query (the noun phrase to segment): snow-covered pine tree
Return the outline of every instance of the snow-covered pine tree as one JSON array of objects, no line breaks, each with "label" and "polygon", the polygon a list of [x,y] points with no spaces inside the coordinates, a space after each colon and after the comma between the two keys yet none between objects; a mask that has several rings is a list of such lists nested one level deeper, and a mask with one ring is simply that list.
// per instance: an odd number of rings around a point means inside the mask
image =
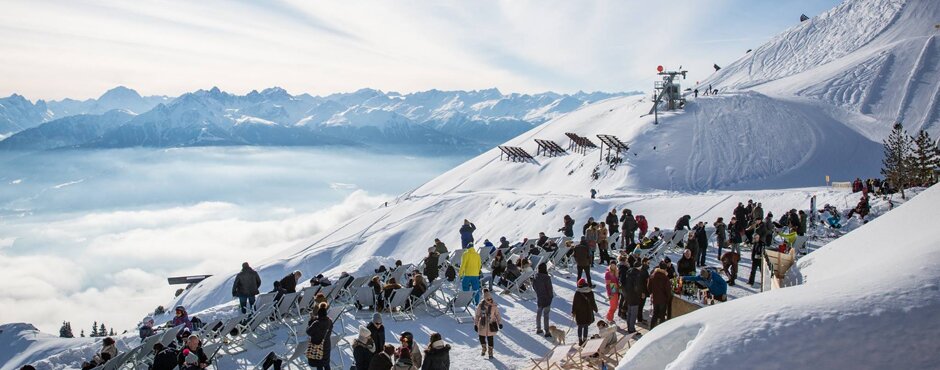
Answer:
[{"label": "snow-covered pine tree", "polygon": [[884,155],[882,173],[893,188],[900,189],[902,197],[902,199],[906,199],[904,189],[910,184],[911,150],[911,138],[907,134],[903,127],[902,123],[898,122],[893,127],[893,129],[889,135],[884,141]]},{"label": "snow-covered pine tree", "polygon": [[92,327],[92,329],[89,335],[91,337],[97,337],[99,336],[98,331],[98,325],[97,321],[94,321]]},{"label": "snow-covered pine tree", "polygon": [[84,330],[81,330],[80,333],[80,337],[84,338],[85,336]]},{"label": "snow-covered pine tree", "polygon": [[109,332],[109,336],[115,336],[115,331],[114,333],[113,327],[112,327]]},{"label": "snow-covered pine tree", "polygon": [[935,169],[940,165],[940,148],[937,141],[933,140],[926,131],[920,130],[916,136],[912,138],[913,143],[912,164],[912,175],[914,183],[918,185],[928,187],[937,181],[935,173]]},{"label": "snow-covered pine tree", "polygon": [[99,334],[100,337],[104,337],[108,335],[108,332],[106,328],[104,323],[102,322],[100,325],[99,332],[98,330]]},{"label": "snow-covered pine tree", "polygon": [[60,328],[60,337],[63,338],[74,338],[69,322],[63,321],[63,323],[61,327]]}]

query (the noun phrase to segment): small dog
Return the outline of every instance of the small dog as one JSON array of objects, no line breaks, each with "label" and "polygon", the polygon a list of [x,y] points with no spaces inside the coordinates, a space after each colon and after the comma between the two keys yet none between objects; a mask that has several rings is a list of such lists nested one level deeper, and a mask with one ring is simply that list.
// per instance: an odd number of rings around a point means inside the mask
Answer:
[{"label": "small dog", "polygon": [[548,331],[551,336],[551,341],[556,345],[561,345],[566,344],[566,332],[559,328],[554,325],[549,326]]}]

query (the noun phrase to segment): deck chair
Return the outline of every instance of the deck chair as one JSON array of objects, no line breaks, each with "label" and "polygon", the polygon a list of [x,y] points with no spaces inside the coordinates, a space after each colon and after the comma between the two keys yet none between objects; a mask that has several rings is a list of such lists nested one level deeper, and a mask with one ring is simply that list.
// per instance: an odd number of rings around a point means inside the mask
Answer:
[{"label": "deck chair", "polygon": [[[347,343],[342,335],[331,335],[331,346],[332,346],[330,363],[331,361],[331,368],[336,369],[346,369],[345,360],[346,355],[344,355],[341,347],[343,343]],[[338,355],[333,357],[332,353],[336,353]]]},{"label": "deck chair", "polygon": [[566,364],[571,361],[572,357],[576,352],[574,349],[574,345],[562,345],[554,348],[546,354],[543,358],[537,359],[530,359],[534,365],[533,369],[540,370],[550,370],[554,368],[564,369]]},{"label": "deck chair", "polygon": [[494,250],[495,252],[495,247],[483,246],[478,249],[478,253],[481,258],[481,265],[484,266],[488,265],[490,260],[492,257]]},{"label": "deck chair", "polygon": [[405,264],[395,269],[389,274],[389,278],[394,278],[398,282],[403,284],[403,280],[405,276],[408,272],[413,270],[414,266],[411,264]]},{"label": "deck chair", "polygon": [[466,320],[473,321],[474,319],[473,314],[470,309],[470,305],[472,304],[474,292],[472,291],[463,291],[458,293],[449,303],[446,310],[452,313],[455,319],[458,323],[462,323]]},{"label": "deck chair", "polygon": [[[362,311],[362,308],[369,307],[375,307],[376,303],[376,297],[374,293],[373,288],[368,286],[362,286],[357,289],[355,301],[360,308],[357,313]],[[366,311],[371,315],[370,311]]]},{"label": "deck chair", "polygon": [[450,258],[449,263],[456,268],[459,267],[462,260],[462,257],[465,251],[464,249],[457,249],[452,252]]},{"label": "deck chair", "polygon": [[389,299],[388,308],[391,313],[392,318],[396,321],[413,320],[415,317],[412,308],[408,305],[413,288],[406,288],[408,287],[394,290]]},{"label": "deck chair", "polygon": [[[334,333],[336,333],[340,335],[344,335],[346,331],[345,321],[343,319],[343,315],[346,311],[348,307],[341,305],[337,305],[335,306],[331,306],[328,308],[327,315],[333,324]],[[340,330],[338,333],[336,332],[337,326]],[[339,325],[336,324],[339,323]]]},{"label": "deck chair", "polygon": [[300,293],[301,297],[297,304],[295,305],[296,311],[298,317],[302,317],[306,314],[308,314],[312,306],[317,294],[322,287],[318,285],[304,288]]},{"label": "deck chair", "polygon": [[806,252],[805,247],[807,240],[808,242],[808,237],[804,235],[802,236],[797,236],[795,240],[794,239],[793,247],[797,252],[801,254],[805,254]]},{"label": "deck chair", "polygon": [[280,320],[284,318],[290,314],[293,307],[299,296],[299,293],[288,293],[283,295],[281,299],[275,306],[275,311],[274,313],[277,319]]},{"label": "deck chair", "polygon": [[213,364],[221,351],[222,346],[223,348],[223,343],[214,343],[203,346],[203,350],[208,359],[209,364]]},{"label": "deck chair", "polygon": [[525,295],[530,295],[535,294],[531,288],[524,292],[522,288],[526,282],[531,279],[535,272],[535,270],[531,270],[522,273],[518,278],[513,281],[509,282],[505,292],[509,294],[515,294],[521,298]]},{"label": "deck chair", "polygon": [[601,338],[591,339],[584,343],[578,350],[577,356],[580,363],[580,368],[587,368],[589,364],[593,364],[600,369],[599,362],[603,361],[602,352],[609,340],[608,337]]},{"label": "deck chair", "polygon": [[223,343],[227,342],[227,336],[241,324],[243,320],[247,319],[250,316],[247,314],[239,314],[234,316],[223,322],[222,326],[216,333],[214,339],[218,341]]},{"label": "deck chair", "polygon": [[442,314],[444,310],[436,304],[435,299],[436,295],[440,290],[445,280],[443,279],[437,279],[429,285],[427,290],[419,297],[411,297],[411,307],[412,311],[419,306],[423,306],[427,313],[431,314],[432,304],[435,311]]},{"label": "deck chair", "polygon": [[137,347],[142,349],[137,355],[134,361],[135,363],[139,363],[143,361],[146,356],[152,354],[153,345],[162,339],[162,335],[155,334],[148,337],[142,341],[141,345]]},{"label": "deck chair", "polygon": [[159,342],[165,347],[177,340],[177,336],[185,327],[185,325],[178,325],[172,328],[165,331]]},{"label": "deck chair", "polygon": [[275,306],[269,305],[262,308],[254,314],[248,322],[239,326],[240,337],[236,343],[240,344],[240,347],[230,347],[240,350],[235,352],[226,352],[231,355],[243,352],[245,351],[244,344],[249,343],[253,344],[261,348],[267,348],[274,345],[273,339],[275,334],[271,333],[271,328],[269,324],[271,316],[275,313]]},{"label": "deck chair", "polygon": [[448,262],[451,255],[446,253],[444,253],[439,255],[439,259],[438,264],[441,268],[445,267]]},{"label": "deck chair", "polygon": [[255,302],[253,309],[253,311],[257,311],[265,306],[273,304],[277,293],[265,293],[257,296]]},{"label": "deck chair", "polygon": [[356,297],[357,290],[371,280],[371,276],[361,276],[353,279],[342,291],[339,297],[341,300],[347,303],[352,303]]},{"label": "deck chair", "polygon": [[282,367],[285,369],[303,369],[305,370],[309,368],[305,354],[307,348],[309,344],[308,340],[298,342],[298,343],[293,346],[290,355],[283,359]]},{"label": "deck chair", "polygon": [[125,365],[131,357],[136,355],[136,354],[140,347],[124,352],[120,353],[100,367],[100,370],[117,370]]},{"label": "deck chair", "polygon": [[322,288],[320,293],[323,293],[328,303],[332,304],[332,303],[341,290],[340,286],[334,284]]},{"label": "deck chair", "polygon": [[631,346],[631,340],[634,338],[634,334],[622,335],[619,340],[618,339],[604,356],[609,362],[614,363],[618,363],[623,357],[626,352]]}]

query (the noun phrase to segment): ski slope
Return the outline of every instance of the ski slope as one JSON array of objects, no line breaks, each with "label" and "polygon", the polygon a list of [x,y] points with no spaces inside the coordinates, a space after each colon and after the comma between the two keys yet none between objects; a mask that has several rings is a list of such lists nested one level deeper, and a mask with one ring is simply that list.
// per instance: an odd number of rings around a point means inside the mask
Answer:
[{"label": "ski slope", "polygon": [[838,109],[843,121],[873,140],[880,141],[890,130],[893,122],[902,122],[910,133],[923,128],[936,138],[940,132],[940,48],[936,26],[940,11],[940,2],[929,0],[855,0],[846,1],[829,11],[791,28],[702,82],[701,86],[710,85],[723,91],[754,90],[773,96],[804,98]]}]

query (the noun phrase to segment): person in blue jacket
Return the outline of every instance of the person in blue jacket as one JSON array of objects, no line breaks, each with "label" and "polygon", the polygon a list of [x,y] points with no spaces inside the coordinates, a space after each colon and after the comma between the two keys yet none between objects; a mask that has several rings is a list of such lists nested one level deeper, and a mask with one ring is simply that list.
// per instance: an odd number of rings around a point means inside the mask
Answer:
[{"label": "person in blue jacket", "polygon": [[682,276],[682,280],[685,282],[692,282],[701,281],[706,285],[711,295],[717,300],[721,302],[726,301],[727,286],[727,282],[717,273],[704,268],[703,268],[698,276]]},{"label": "person in blue jacket", "polygon": [[461,236],[461,244],[463,249],[465,249],[474,242],[473,233],[476,229],[475,225],[465,218],[463,226],[460,228],[459,232]]}]

